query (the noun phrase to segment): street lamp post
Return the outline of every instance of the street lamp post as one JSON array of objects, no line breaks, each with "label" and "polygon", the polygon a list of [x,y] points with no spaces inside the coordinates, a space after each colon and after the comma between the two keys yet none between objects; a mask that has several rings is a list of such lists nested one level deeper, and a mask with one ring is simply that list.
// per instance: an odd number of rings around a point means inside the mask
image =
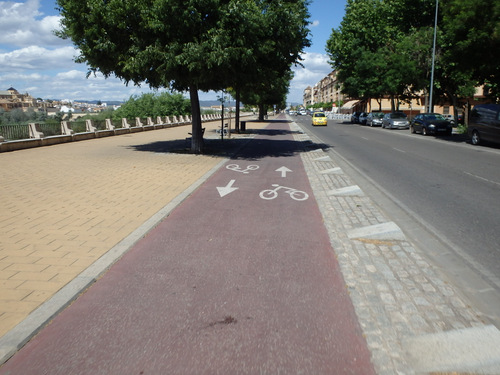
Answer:
[{"label": "street lamp post", "polygon": [[434,33],[432,57],[431,74],[430,91],[428,112],[433,112],[433,96],[434,74],[435,57],[436,43],[437,27],[438,11],[438,4],[439,0],[436,0],[435,13]]}]

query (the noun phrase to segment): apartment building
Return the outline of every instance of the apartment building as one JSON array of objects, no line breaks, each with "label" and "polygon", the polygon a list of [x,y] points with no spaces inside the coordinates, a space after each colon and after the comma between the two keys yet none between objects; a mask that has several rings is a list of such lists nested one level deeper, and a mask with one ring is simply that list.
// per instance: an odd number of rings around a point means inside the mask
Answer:
[{"label": "apartment building", "polygon": [[334,107],[345,100],[345,96],[341,93],[340,89],[340,85],[337,80],[337,76],[336,71],[332,71],[332,72],[322,79],[313,87],[309,86],[304,90],[303,99],[303,104],[305,107],[319,103],[334,103]]},{"label": "apartment building", "polygon": [[[338,81],[336,72],[333,71],[313,86],[309,86],[304,90],[303,99],[303,105],[306,107],[318,103],[333,103],[332,111],[343,113],[351,113],[355,111],[364,112],[378,111],[387,112],[391,112],[392,108],[390,98],[374,99],[366,99],[362,100],[345,96],[340,92],[341,85]],[[414,99],[409,102],[399,102],[398,105],[399,110],[412,117],[420,113],[428,111],[428,97],[422,92],[422,96]],[[446,115],[450,114],[454,115],[454,107],[443,102],[443,104],[434,104],[434,112]],[[470,101],[470,105],[483,103],[487,99],[483,87],[478,87],[474,96]],[[461,108],[457,108],[459,115],[465,111]]]}]

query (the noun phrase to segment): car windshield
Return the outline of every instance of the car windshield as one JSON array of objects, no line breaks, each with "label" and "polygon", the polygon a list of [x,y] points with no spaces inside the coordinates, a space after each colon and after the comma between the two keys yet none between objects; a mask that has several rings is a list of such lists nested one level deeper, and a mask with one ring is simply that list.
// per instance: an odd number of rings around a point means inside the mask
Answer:
[{"label": "car windshield", "polygon": [[403,113],[391,113],[390,116],[390,118],[395,119],[406,119],[407,115]]},{"label": "car windshield", "polygon": [[445,120],[445,119],[442,115],[438,114],[427,114],[429,115],[424,115],[425,120]]},{"label": "car windshield", "polygon": [[384,113],[380,112],[374,112],[376,113],[372,113],[373,118],[382,118],[384,115]]},{"label": "car windshield", "polygon": [[320,112],[316,113],[315,112],[314,117],[325,117],[325,114]]}]

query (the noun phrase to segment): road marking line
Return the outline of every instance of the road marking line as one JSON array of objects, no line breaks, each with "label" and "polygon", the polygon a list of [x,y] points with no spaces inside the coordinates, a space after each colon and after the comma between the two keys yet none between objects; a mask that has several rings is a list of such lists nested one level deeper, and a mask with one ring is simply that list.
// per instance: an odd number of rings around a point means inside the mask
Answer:
[{"label": "road marking line", "polygon": [[491,183],[498,185],[500,185],[500,183],[495,181],[490,180],[485,178],[468,172],[463,172],[466,174],[475,178]]}]

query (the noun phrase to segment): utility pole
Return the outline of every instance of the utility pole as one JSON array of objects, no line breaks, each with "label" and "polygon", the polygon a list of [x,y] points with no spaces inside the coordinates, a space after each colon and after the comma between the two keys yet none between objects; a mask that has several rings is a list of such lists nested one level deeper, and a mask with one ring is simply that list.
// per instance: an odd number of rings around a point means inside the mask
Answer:
[{"label": "utility pole", "polygon": [[439,0],[436,0],[435,15],[434,33],[433,44],[432,60],[431,71],[431,77],[430,88],[429,103],[428,112],[433,112],[433,97],[434,75],[435,56],[436,44],[437,27],[438,11],[438,4]]}]

